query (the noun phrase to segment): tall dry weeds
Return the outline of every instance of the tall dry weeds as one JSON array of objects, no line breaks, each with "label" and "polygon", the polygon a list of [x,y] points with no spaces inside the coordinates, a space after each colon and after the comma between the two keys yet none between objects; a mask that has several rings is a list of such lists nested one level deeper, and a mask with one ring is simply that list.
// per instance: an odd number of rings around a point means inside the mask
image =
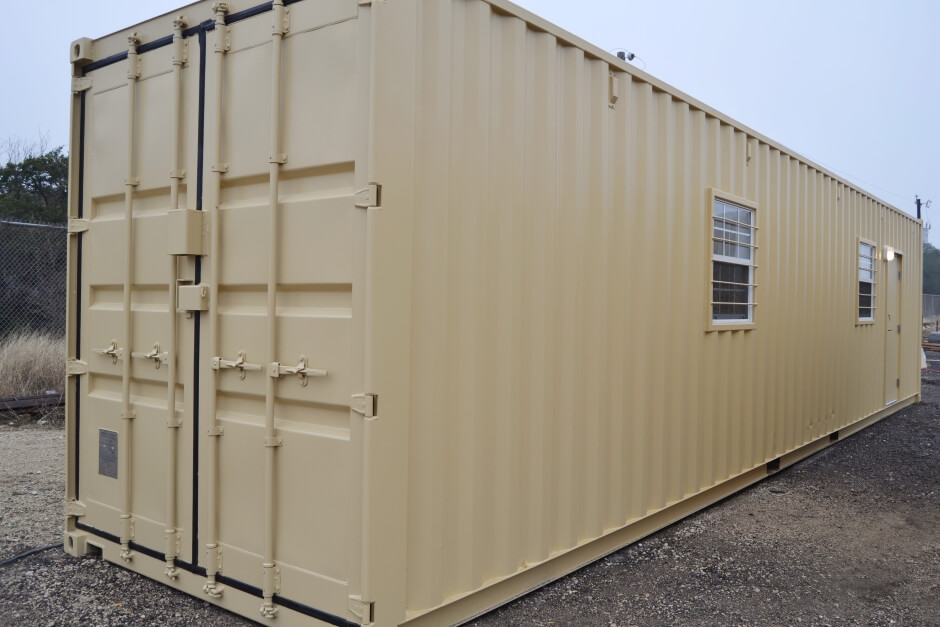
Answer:
[{"label": "tall dry weeds", "polygon": [[65,342],[63,337],[40,332],[30,331],[15,333],[0,339],[0,398],[42,394],[49,390],[63,391],[65,376]]}]

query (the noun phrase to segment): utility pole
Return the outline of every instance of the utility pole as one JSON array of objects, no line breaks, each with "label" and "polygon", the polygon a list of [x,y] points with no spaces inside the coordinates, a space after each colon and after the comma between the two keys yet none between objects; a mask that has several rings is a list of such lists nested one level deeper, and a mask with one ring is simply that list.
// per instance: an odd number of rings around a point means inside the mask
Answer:
[{"label": "utility pole", "polygon": [[916,215],[918,219],[921,219],[921,213],[922,205],[925,209],[930,207],[931,202],[929,199],[925,202],[920,200],[919,196],[915,195],[915,202],[917,211]]},{"label": "utility pole", "polygon": [[[919,220],[922,216],[922,207],[925,210],[931,206],[931,200],[923,201],[915,194],[916,215]],[[923,232],[924,244],[928,243],[929,233],[931,225],[928,219],[924,223]]]}]

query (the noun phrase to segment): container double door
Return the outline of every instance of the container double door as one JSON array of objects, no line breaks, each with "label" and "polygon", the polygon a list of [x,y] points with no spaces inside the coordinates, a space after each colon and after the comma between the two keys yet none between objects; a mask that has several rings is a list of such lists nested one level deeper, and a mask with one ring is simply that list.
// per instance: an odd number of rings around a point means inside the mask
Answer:
[{"label": "container double door", "polygon": [[[167,529],[175,529],[177,564],[198,573],[213,559],[225,581],[260,590],[266,534],[273,533],[280,599],[318,599],[318,610],[346,618],[358,571],[360,520],[361,417],[350,399],[363,391],[363,330],[366,210],[356,207],[358,126],[350,103],[357,101],[356,2],[300,2],[291,6],[289,34],[281,44],[279,183],[271,185],[272,11],[227,26],[225,55],[214,52],[218,34],[211,28],[186,36],[187,62],[175,72],[173,45],[139,54],[139,77],[128,81],[128,60],[90,71],[91,87],[83,94],[80,198],[78,296],[71,305],[78,335],[78,358],[87,364],[76,399],[78,430],[75,473],[78,499],[85,507],[78,526],[113,542],[130,535],[134,560],[162,559],[167,552]],[[269,498],[264,456],[274,443],[273,530],[264,528]],[[265,435],[267,404],[273,403],[276,443]],[[275,316],[268,316],[269,290],[275,294]],[[205,548],[209,538],[217,540],[217,552]],[[169,407],[171,385],[175,391],[175,407]],[[212,16],[193,15],[196,24]]]}]

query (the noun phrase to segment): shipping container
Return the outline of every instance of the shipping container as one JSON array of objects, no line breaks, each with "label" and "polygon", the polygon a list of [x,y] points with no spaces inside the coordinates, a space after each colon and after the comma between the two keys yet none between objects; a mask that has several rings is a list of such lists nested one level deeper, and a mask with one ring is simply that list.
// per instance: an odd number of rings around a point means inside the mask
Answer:
[{"label": "shipping container", "polygon": [[472,617],[653,532],[919,400],[921,223],[801,156],[624,62],[504,0],[236,0],[214,4],[206,0],[100,39],[73,42],[69,246],[66,550],[73,555],[94,554],[244,616],[272,624],[441,625]]}]

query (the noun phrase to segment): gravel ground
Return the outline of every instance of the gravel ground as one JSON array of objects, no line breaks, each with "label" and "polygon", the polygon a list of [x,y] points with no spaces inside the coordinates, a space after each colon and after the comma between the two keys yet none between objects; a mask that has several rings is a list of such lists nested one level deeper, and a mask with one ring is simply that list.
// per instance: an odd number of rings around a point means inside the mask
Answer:
[{"label": "gravel ground", "polygon": [[[921,402],[725,501],[472,622],[476,626],[505,625],[940,625],[940,362],[931,363],[939,372],[925,372]],[[0,567],[0,625],[250,625],[246,620],[113,565],[93,558],[73,559],[57,548]],[[60,423],[40,424],[0,419],[0,560],[60,539],[64,433]]]}]

